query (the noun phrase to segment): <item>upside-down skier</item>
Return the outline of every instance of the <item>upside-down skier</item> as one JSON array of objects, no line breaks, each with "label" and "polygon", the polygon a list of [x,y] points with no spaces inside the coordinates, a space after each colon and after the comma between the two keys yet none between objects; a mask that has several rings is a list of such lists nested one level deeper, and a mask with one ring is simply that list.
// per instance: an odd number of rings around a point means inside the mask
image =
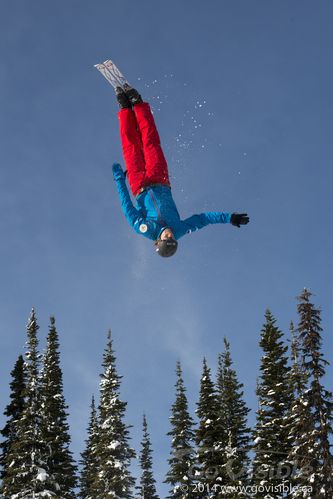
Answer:
[{"label": "upside-down skier", "polygon": [[[162,150],[159,136],[149,104],[143,101],[138,91],[126,84],[116,88],[116,95],[119,106],[120,133],[124,158],[127,169],[125,173],[119,164],[113,164],[113,173],[121,203],[122,209],[128,221],[137,233],[155,241],[155,248],[159,255],[165,257],[170,257],[176,252],[179,238],[210,224],[230,223],[238,228],[242,225],[248,224],[249,218],[246,213],[208,212],[193,215],[185,220],[181,219],[172,195],[167,163]],[[132,193],[136,200],[136,207],[134,207],[126,184],[126,173]]]}]

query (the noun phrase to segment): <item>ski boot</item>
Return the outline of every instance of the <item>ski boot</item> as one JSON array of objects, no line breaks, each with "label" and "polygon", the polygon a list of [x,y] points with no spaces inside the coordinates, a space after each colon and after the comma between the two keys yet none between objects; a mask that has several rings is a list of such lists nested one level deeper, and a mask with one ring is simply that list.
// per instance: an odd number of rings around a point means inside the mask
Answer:
[{"label": "ski boot", "polygon": [[122,87],[117,87],[116,90],[116,96],[120,109],[131,108],[132,106],[131,102],[127,95]]},{"label": "ski boot", "polygon": [[141,96],[138,91],[129,85],[127,84],[124,85],[124,90],[125,92],[127,97],[133,106],[136,104],[142,103],[143,101]]}]

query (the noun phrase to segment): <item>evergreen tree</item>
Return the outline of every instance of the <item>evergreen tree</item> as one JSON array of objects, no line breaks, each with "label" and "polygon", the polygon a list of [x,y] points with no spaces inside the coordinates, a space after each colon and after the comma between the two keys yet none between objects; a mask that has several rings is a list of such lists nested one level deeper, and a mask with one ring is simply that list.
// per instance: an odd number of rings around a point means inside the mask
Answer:
[{"label": "evergreen tree", "polygon": [[84,451],[81,455],[81,459],[80,463],[82,466],[80,477],[80,498],[85,499],[95,499],[93,484],[98,473],[99,465],[98,455],[96,454],[98,445],[98,420],[94,397],[92,399],[90,420],[88,430],[88,437],[86,441],[86,446]]},{"label": "evergreen tree", "polygon": [[141,465],[142,472],[140,480],[140,485],[141,486],[137,487],[138,491],[137,498],[152,499],[159,499],[156,490],[156,482],[153,476],[152,465],[152,454],[150,438],[148,431],[148,427],[146,417],[144,414],[143,419],[143,439],[141,443],[140,465]]},{"label": "evergreen tree", "polygon": [[[239,383],[236,371],[232,368],[233,363],[231,358],[230,345],[225,337],[224,342],[225,349],[223,353],[219,355],[217,382],[217,390],[219,406],[219,415],[220,425],[223,429],[224,433],[224,455],[225,463],[223,480],[223,484],[233,487],[247,484],[247,473],[249,465],[248,453],[250,446],[250,430],[247,425],[247,416],[250,411],[247,407],[243,399],[243,384]],[[233,494],[233,497],[241,497],[239,492],[237,495]]]},{"label": "evergreen tree", "polygon": [[29,499],[33,497],[36,499],[55,496],[51,489],[50,477],[43,458],[46,450],[42,435],[42,401],[40,391],[40,379],[39,375],[41,358],[38,349],[38,327],[35,313],[33,309],[27,325],[27,341],[26,364],[27,382],[24,396],[25,400],[23,412],[17,422],[16,429],[17,437],[10,447],[6,460],[7,464],[7,470],[3,485],[3,494],[5,498],[18,499]]},{"label": "evergreen tree", "polygon": [[304,497],[302,487],[307,485],[307,480],[306,476],[310,474],[311,466],[310,468],[312,458],[308,451],[309,438],[312,439],[311,435],[314,435],[314,420],[309,406],[304,397],[307,388],[308,378],[300,353],[300,342],[292,323],[290,328],[292,337],[291,350],[291,356],[290,385],[293,391],[293,400],[290,413],[289,424],[289,439],[292,444],[289,455],[289,460],[292,464],[293,468],[292,478],[291,482],[294,489],[290,497]]},{"label": "evergreen tree", "polygon": [[203,372],[200,384],[200,392],[199,401],[197,405],[197,413],[199,420],[199,425],[196,431],[196,440],[198,456],[198,462],[200,466],[200,486],[198,489],[201,493],[201,497],[207,497],[218,490],[218,486],[222,484],[224,471],[225,459],[224,453],[225,445],[225,433],[220,419],[218,397],[214,384],[211,378],[211,372],[204,358],[203,365]]},{"label": "evergreen tree", "polygon": [[46,464],[50,480],[49,489],[53,491],[57,497],[61,497],[61,499],[75,499],[74,489],[77,481],[75,475],[76,467],[73,462],[72,454],[69,449],[70,442],[69,427],[67,420],[67,406],[64,399],[62,373],[60,365],[59,343],[58,334],[56,329],[54,317],[51,317],[49,331],[47,339],[47,347],[44,359],[41,380],[41,396],[43,403],[42,436],[46,451],[43,460]]},{"label": "evergreen tree", "polygon": [[11,452],[11,447],[17,439],[17,422],[20,418],[23,412],[24,406],[24,395],[26,388],[26,379],[24,365],[24,360],[22,355],[20,354],[11,373],[12,380],[10,384],[10,391],[11,389],[10,397],[11,401],[4,411],[4,415],[7,417],[7,421],[4,427],[1,431],[1,434],[4,440],[0,444],[1,453],[0,460],[1,472],[0,476],[1,480],[5,480],[6,475],[9,464],[7,457]]},{"label": "evergreen tree", "polygon": [[[295,479],[297,484],[301,486],[312,487],[311,497],[324,498],[333,497],[333,461],[329,440],[332,433],[332,414],[333,408],[332,393],[325,389],[322,383],[328,363],[321,352],[322,344],[322,332],[320,311],[310,301],[312,294],[306,288],[299,297],[298,311],[299,317],[299,324],[297,329],[299,345],[302,359],[302,364],[307,380],[307,384],[303,391],[294,410],[294,427],[292,433],[295,440],[291,455],[297,468]],[[292,497],[301,497],[297,490]],[[308,418],[304,429],[304,417]]]},{"label": "evergreen tree", "polygon": [[[277,327],[276,322],[270,311],[267,311],[265,315],[266,322],[263,326],[260,343],[263,353],[261,361],[259,382],[257,392],[259,403],[256,426],[254,432],[254,446],[255,456],[253,464],[253,483],[262,487],[275,487],[283,484],[287,485],[291,468],[288,458],[291,445],[289,438],[288,418],[292,401],[292,390],[288,387],[289,375],[288,358],[286,354],[288,349],[283,342],[283,335]],[[265,492],[257,491],[256,497],[271,497],[270,492]],[[276,498],[283,497],[283,491],[273,491]]]},{"label": "evergreen tree", "polygon": [[171,438],[172,451],[169,460],[169,470],[165,482],[171,484],[172,488],[169,493],[169,498],[176,499],[194,499],[199,496],[195,492],[195,468],[194,470],[195,456],[194,446],[195,434],[193,428],[194,424],[193,420],[189,413],[186,392],[182,375],[181,363],[177,361],[176,372],[177,377],[176,386],[176,395],[174,404],[172,406],[172,410],[170,420],[172,427],[168,434]]},{"label": "evergreen tree", "polygon": [[131,459],[135,457],[135,452],[129,445],[129,427],[123,422],[127,403],[121,401],[119,397],[120,382],[121,378],[117,373],[116,366],[116,359],[113,350],[111,336],[109,331],[107,347],[104,353],[103,362],[104,371],[101,376],[100,389],[100,404],[99,408],[100,420],[99,425],[97,454],[99,459],[99,471],[93,486],[95,497],[106,499],[108,497],[117,497],[117,499],[125,499],[132,498],[132,488],[135,482],[130,473],[129,468]]}]

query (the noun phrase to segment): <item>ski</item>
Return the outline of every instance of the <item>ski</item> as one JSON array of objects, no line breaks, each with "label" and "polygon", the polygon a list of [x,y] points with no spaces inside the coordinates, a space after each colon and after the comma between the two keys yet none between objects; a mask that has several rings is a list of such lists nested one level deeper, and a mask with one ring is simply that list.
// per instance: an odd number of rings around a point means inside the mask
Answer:
[{"label": "ski", "polygon": [[115,88],[120,87],[124,88],[125,84],[129,86],[129,84],[126,79],[121,72],[111,60],[107,60],[102,63],[97,64],[93,66],[107,79],[107,81]]}]

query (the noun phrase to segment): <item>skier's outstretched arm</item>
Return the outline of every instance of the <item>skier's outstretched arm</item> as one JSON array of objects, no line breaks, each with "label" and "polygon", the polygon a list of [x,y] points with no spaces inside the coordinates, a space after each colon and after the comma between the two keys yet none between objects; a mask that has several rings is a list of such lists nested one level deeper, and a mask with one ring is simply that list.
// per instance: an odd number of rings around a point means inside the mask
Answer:
[{"label": "skier's outstretched arm", "polygon": [[125,176],[124,172],[119,164],[114,164],[112,167],[114,179],[116,181],[116,185],[121,203],[122,209],[128,221],[133,228],[135,224],[141,216],[141,214],[133,205],[126,183]]},{"label": "skier's outstretched arm", "polygon": [[212,224],[216,224],[223,223],[223,224],[230,223],[231,214],[226,212],[204,212],[206,213],[196,214],[184,220],[183,222],[187,228],[186,232],[190,232],[198,230],[208,225]]},{"label": "skier's outstretched arm", "polygon": [[223,212],[206,212],[199,214],[193,215],[183,221],[183,231],[182,235],[198,230],[208,225],[213,224],[225,224],[230,223],[235,226],[240,227],[240,225],[244,225],[249,222],[249,218],[246,214],[242,214]]}]

